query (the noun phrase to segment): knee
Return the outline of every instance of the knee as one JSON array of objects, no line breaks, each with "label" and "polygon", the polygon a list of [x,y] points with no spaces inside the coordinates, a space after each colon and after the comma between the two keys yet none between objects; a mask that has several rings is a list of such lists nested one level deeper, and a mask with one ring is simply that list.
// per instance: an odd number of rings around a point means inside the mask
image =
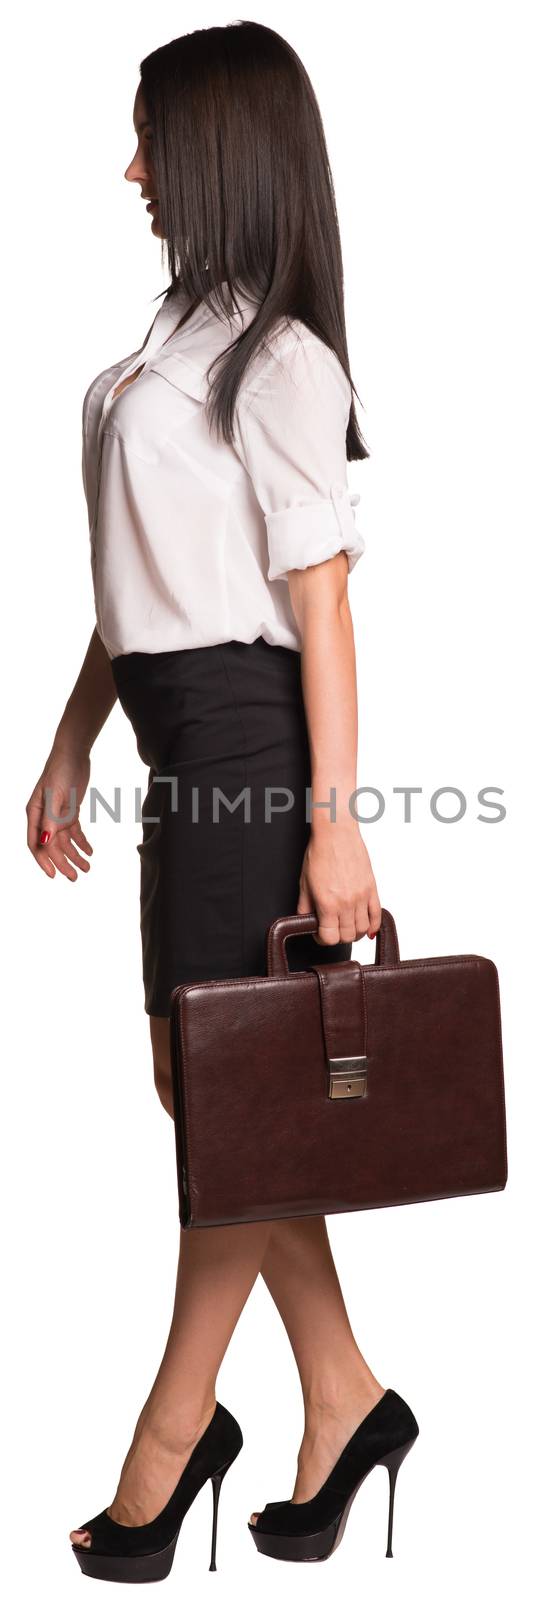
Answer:
[{"label": "knee", "polygon": [[[173,1105],[172,1075],[168,1023],[166,1018],[151,1018],[151,1032],[154,1080],[156,1090],[160,1101],[162,1105],[172,1118],[174,1114]],[[163,1024],[157,1028],[157,1024]]]}]

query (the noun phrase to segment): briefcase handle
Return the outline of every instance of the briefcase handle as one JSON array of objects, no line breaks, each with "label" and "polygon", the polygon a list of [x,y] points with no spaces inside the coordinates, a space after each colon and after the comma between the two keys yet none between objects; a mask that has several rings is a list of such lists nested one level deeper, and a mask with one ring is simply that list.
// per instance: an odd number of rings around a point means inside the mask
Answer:
[{"label": "briefcase handle", "polygon": [[[267,972],[269,976],[288,976],[289,970],[285,945],[287,939],[300,934],[317,932],[319,924],[315,913],[305,913],[276,918],[269,926],[266,940]],[[385,966],[398,964],[400,960],[399,947],[395,923],[392,914],[382,907],[381,912],[381,923],[376,938],[375,964]],[[319,960],[319,950],[323,947],[316,943],[317,961]]]}]

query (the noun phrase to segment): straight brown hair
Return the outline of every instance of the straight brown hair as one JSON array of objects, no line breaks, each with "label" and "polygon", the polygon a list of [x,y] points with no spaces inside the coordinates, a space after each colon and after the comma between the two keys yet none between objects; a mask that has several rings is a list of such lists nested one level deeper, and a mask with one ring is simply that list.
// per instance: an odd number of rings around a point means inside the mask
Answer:
[{"label": "straight brown hair", "polygon": [[257,303],[256,316],[221,356],[208,401],[209,422],[232,444],[235,399],[246,367],[282,319],[299,319],[337,355],[353,392],[345,444],[347,460],[365,459],[370,454],[357,423],[346,337],[342,254],[332,175],[318,103],[307,72],[293,47],[271,27],[245,20],[190,32],[154,50],[140,62],[140,75],[151,129],[155,185],[170,279],[167,296],[179,288],[228,317],[238,289]]}]

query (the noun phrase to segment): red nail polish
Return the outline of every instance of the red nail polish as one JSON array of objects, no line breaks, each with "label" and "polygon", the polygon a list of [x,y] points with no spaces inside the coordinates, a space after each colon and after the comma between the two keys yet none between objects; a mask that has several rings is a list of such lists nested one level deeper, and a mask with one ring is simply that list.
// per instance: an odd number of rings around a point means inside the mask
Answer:
[{"label": "red nail polish", "polygon": [[40,837],[40,844],[46,844],[49,840],[51,835],[49,831],[43,830]]}]

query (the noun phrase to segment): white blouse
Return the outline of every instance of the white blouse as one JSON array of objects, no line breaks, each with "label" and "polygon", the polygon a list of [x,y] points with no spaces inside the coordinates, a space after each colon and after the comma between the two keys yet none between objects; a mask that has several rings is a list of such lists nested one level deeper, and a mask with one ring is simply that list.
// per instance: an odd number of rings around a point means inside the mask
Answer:
[{"label": "white blouse", "polygon": [[[361,498],[347,489],[345,441],[352,391],[337,358],[302,322],[282,320],[247,369],[235,405],[235,446],[218,441],[205,416],[208,365],[256,314],[255,302],[237,294],[240,307],[228,324],[202,303],[179,331],[173,333],[190,300],[180,291],[161,305],[142,348],[95,377],[84,397],[82,471],[89,522],[91,562],[97,630],[110,658],[133,651],[150,652],[210,645],[235,639],[250,643],[261,634],[268,643],[301,649],[301,639],[289,597],[287,571],[324,562],[343,549],[347,552],[349,573],[366,548],[352,511]],[[143,363],[142,371],[116,397],[112,391]]]}]

